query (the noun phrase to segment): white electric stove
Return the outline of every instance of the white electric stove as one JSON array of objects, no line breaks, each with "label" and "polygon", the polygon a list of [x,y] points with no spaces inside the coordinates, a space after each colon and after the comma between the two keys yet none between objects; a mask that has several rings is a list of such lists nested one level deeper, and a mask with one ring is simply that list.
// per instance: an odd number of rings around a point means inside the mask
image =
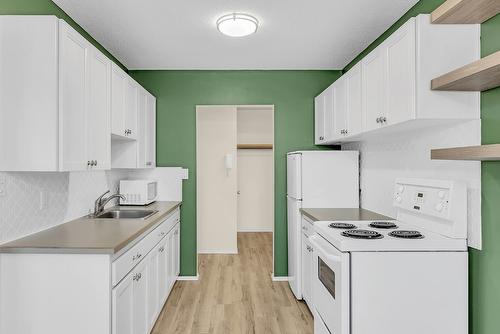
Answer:
[{"label": "white electric stove", "polygon": [[397,220],[387,221],[315,222],[316,235],[309,238],[314,248],[314,271],[313,290],[315,313],[315,334],[401,334],[441,333],[466,334],[468,329],[468,265],[467,242],[467,190],[465,185],[459,182],[437,180],[401,179],[396,182],[393,202],[398,211]]}]

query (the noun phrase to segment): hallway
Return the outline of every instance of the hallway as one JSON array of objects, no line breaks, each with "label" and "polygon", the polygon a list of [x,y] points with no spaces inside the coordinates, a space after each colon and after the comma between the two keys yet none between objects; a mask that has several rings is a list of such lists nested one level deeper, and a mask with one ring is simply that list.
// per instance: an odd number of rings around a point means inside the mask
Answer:
[{"label": "hallway", "polygon": [[272,233],[238,233],[237,239],[239,255],[199,255],[200,281],[178,281],[161,313],[152,334],[197,333],[261,333],[304,334],[313,333],[313,318],[305,303],[295,299],[286,282],[271,282],[272,264]]}]

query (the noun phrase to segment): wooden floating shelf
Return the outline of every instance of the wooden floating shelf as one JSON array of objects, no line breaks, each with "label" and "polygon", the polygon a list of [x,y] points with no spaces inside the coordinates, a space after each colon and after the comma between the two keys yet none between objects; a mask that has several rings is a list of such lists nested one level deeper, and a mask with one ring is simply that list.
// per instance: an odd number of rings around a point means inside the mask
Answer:
[{"label": "wooden floating shelf", "polygon": [[237,144],[237,149],[273,149],[273,144]]},{"label": "wooden floating shelf", "polygon": [[448,0],[431,13],[431,22],[441,24],[479,24],[484,22],[494,16],[500,13],[500,0]]},{"label": "wooden floating shelf", "polygon": [[432,80],[431,87],[434,90],[459,91],[483,91],[500,86],[500,51],[495,53],[470,64],[441,76]]},{"label": "wooden floating shelf", "polygon": [[436,160],[462,160],[485,161],[491,161],[500,160],[500,144],[492,144],[488,145],[474,146],[465,147],[461,147],[441,149],[435,149],[431,150],[431,159]]}]

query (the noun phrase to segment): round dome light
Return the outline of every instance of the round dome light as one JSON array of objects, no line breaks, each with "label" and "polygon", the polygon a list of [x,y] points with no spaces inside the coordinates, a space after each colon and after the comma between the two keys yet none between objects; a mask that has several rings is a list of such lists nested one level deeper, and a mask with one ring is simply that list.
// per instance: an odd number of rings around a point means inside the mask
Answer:
[{"label": "round dome light", "polygon": [[232,37],[241,37],[246,36],[252,34],[256,32],[259,24],[258,20],[254,17],[250,15],[241,13],[231,13],[233,14],[228,14],[221,17],[216,21],[217,29],[223,34]]}]

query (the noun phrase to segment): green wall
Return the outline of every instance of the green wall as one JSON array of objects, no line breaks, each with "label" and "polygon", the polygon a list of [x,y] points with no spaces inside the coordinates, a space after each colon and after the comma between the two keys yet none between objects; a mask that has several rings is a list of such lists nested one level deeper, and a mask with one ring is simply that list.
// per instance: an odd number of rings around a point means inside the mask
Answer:
[{"label": "green wall", "polygon": [[0,15],[54,15],[61,19],[63,19],[81,34],[102,52],[125,70],[127,70],[120,62],[96,41],[60,8],[50,0],[0,0]]},{"label": "green wall", "polygon": [[196,184],[195,105],[226,104],[230,105],[241,104],[275,104],[275,264],[274,273],[278,276],[287,276],[286,181],[286,167],[285,154],[290,151],[304,149],[317,149],[313,142],[313,98],[341,75],[339,71],[131,71],[132,76],[157,97],[157,166],[181,166],[189,168],[189,180],[184,182],[183,189],[181,269],[182,275],[196,275]]},{"label": "green wall", "polygon": [[[500,162],[482,162],[482,217],[483,251],[478,251],[470,248],[469,259],[470,299],[469,307],[470,311],[470,334],[485,334],[500,333],[500,204]],[[483,144],[500,143],[500,88],[481,93],[482,140]],[[421,13],[430,13],[445,0],[421,0],[395,24],[357,57],[345,70],[349,69],[390,35],[409,18]],[[498,15],[481,25],[481,48],[483,57],[500,50],[500,15]]]}]

